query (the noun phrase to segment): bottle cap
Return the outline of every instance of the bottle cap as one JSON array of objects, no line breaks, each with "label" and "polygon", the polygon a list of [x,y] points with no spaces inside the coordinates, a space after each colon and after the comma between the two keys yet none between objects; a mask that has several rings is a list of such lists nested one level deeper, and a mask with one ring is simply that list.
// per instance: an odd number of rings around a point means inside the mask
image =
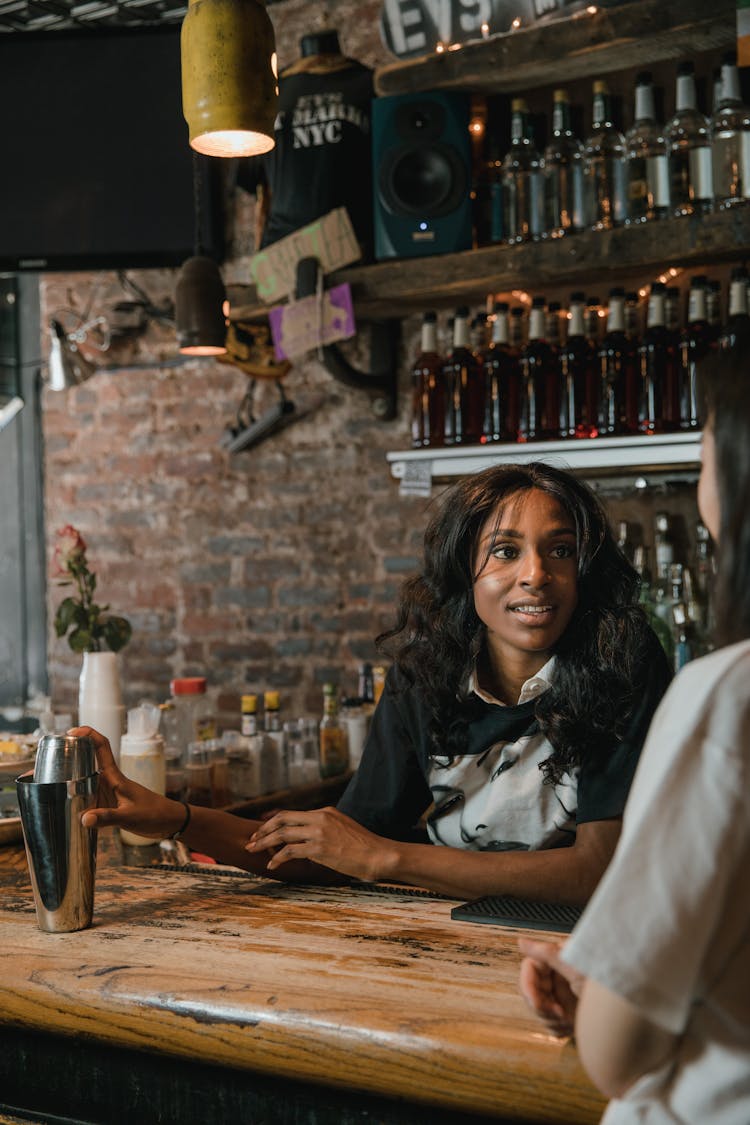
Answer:
[{"label": "bottle cap", "polygon": [[338,689],[336,684],[331,683],[327,683],[323,685],[323,691],[324,695],[328,696],[337,694]]},{"label": "bottle cap", "polygon": [[636,76],[635,86],[651,85],[653,80],[652,72],[648,71],[641,71]]},{"label": "bottle cap", "polygon": [[253,694],[243,694],[241,697],[241,711],[244,713],[255,713],[257,709],[257,695]]},{"label": "bottle cap", "polygon": [[601,94],[606,94],[609,92],[609,88],[607,82],[601,79],[599,80],[595,80],[593,84],[593,91],[594,95]]},{"label": "bottle cap", "polygon": [[556,103],[564,102],[565,103],[569,103],[569,98],[568,91],[565,89],[559,88],[554,90],[553,97],[553,101]]},{"label": "bottle cap", "polygon": [[511,113],[523,113],[527,112],[527,101],[523,98],[513,98],[511,105]]},{"label": "bottle cap", "polygon": [[206,692],[206,677],[185,677],[183,678],[173,679],[170,683],[170,689],[174,695],[178,695],[201,694]]},{"label": "bottle cap", "polygon": [[694,63],[689,60],[684,60],[678,64],[677,71],[677,75],[679,76],[694,75]]},{"label": "bottle cap", "polygon": [[431,311],[426,311],[423,315],[423,323],[433,324],[437,322],[437,315],[435,311],[429,310]]},{"label": "bottle cap", "polygon": [[278,710],[280,705],[279,698],[279,691],[266,691],[264,694],[264,706],[266,711],[271,710]]}]

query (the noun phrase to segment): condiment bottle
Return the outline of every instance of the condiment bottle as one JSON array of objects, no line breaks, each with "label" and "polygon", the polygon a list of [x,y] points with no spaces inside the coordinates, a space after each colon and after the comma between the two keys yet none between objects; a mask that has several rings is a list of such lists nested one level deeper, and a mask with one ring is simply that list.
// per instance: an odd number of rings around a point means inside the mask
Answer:
[{"label": "condiment bottle", "polygon": [[[127,732],[121,737],[120,754],[120,768],[128,778],[162,795],[166,792],[166,772],[164,739],[158,732],[160,717],[160,707],[147,703],[127,712]],[[157,841],[120,828],[120,835],[124,844],[139,846],[153,846]]]},{"label": "condiment bottle", "polygon": [[324,713],[319,727],[320,769],[321,778],[336,776],[345,772],[348,765],[348,748],[347,733],[340,720],[337,690],[335,684],[324,684]]},{"label": "condiment bottle", "polygon": [[216,727],[211,705],[206,696],[206,677],[183,677],[174,679],[170,683],[171,693],[175,703],[177,739],[183,761],[185,761],[189,743],[205,741],[216,737]]},{"label": "condiment bottle", "polygon": [[288,784],[285,738],[280,715],[280,697],[278,691],[265,691],[264,696],[264,721],[266,741],[272,743],[275,749],[275,762],[269,760],[269,773],[268,780],[271,792],[284,788]]}]

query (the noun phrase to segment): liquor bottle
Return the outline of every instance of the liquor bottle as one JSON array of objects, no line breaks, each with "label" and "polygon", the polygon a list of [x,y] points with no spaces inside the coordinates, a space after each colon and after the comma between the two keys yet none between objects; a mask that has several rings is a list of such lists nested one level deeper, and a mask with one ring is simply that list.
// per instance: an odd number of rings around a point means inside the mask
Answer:
[{"label": "liquor bottle", "polygon": [[710,212],[713,205],[713,190],[711,144],[708,119],[697,109],[693,62],[688,61],[678,64],[676,87],[676,112],[665,127],[664,133],[668,148],[672,215],[681,216]]},{"label": "liquor bottle", "polygon": [[599,365],[599,405],[597,426],[600,436],[611,436],[636,433],[638,429],[637,357],[634,343],[625,332],[625,296],[623,288],[615,287],[610,291],[606,334],[598,351]]},{"label": "liquor bottle", "polygon": [[589,296],[586,300],[586,306],[584,319],[585,329],[585,334],[592,347],[597,351],[601,341],[603,318],[600,314],[602,310],[600,299],[596,296]]},{"label": "liquor bottle", "polygon": [[655,599],[658,612],[665,620],[669,620],[668,602],[671,589],[670,584],[670,568],[674,562],[674,550],[668,513],[662,511],[655,513],[654,520],[655,585]]},{"label": "liquor bottle", "polygon": [[527,107],[524,99],[517,98],[512,100],[511,146],[503,162],[502,190],[505,209],[505,239],[510,243],[522,242],[541,237],[544,232],[544,176],[541,159],[532,138]]},{"label": "liquor bottle", "polygon": [[470,347],[469,322],[469,309],[463,305],[456,310],[454,322],[454,335],[452,352],[443,366],[444,400],[445,404],[444,419],[444,445],[470,444],[478,442],[482,431],[484,400],[482,371]]},{"label": "liquor bottle", "polygon": [[675,673],[679,672],[694,656],[694,630],[688,614],[684,593],[683,568],[682,564],[677,563],[671,565],[669,569],[669,575],[671,586],[671,621],[674,649],[674,661],[673,665]]},{"label": "liquor bottle", "polygon": [[479,247],[502,242],[505,238],[502,184],[502,163],[496,141],[490,141],[490,157],[480,165],[475,179],[473,195],[473,205],[474,245]]},{"label": "liquor bottle", "polygon": [[552,139],[545,149],[543,164],[544,169],[546,210],[545,229],[552,238],[584,229],[583,146],[571,129],[569,98],[566,90],[556,89],[553,96]]},{"label": "liquor bottle", "polygon": [[713,591],[715,572],[715,565],[711,537],[705,525],[700,520],[696,523],[695,536],[695,583],[696,599],[700,608],[698,622],[704,641],[706,652],[710,649],[714,626],[714,608]]},{"label": "liquor bottle", "polygon": [[665,326],[665,305],[666,285],[661,282],[654,282],[651,287],[647,318],[647,327],[642,341],[638,348],[640,387],[638,423],[640,432],[647,434],[674,432],[680,428],[680,390],[678,337]]},{"label": "liquor bottle", "polygon": [[674,659],[674,644],[672,630],[666,618],[664,607],[660,607],[661,612],[657,612],[657,606],[651,574],[648,564],[648,548],[643,545],[639,545],[634,548],[633,559],[633,564],[639,576],[639,603],[644,612],[651,627],[658,638],[671,665]]},{"label": "liquor bottle", "polygon": [[513,306],[510,310],[510,342],[511,348],[515,350],[519,356],[524,343],[525,327],[525,311],[523,306]]},{"label": "liquor bottle", "polygon": [[750,317],[748,313],[748,300],[747,296],[748,274],[745,268],[740,266],[732,269],[730,280],[728,318],[719,338],[719,347],[726,348],[733,346],[740,334],[745,334],[750,323]]},{"label": "liquor bottle", "polygon": [[710,279],[707,284],[706,299],[706,309],[707,319],[710,331],[712,343],[718,343],[719,337],[721,333],[721,282],[715,279]]},{"label": "liquor bottle", "polygon": [[630,532],[630,526],[627,520],[622,520],[618,522],[617,544],[618,548],[629,562],[633,563],[635,549]]},{"label": "liquor bottle", "polygon": [[420,351],[412,370],[412,414],[411,427],[413,447],[442,446],[444,438],[444,403],[442,371],[443,363],[437,351],[437,314],[433,311],[427,311],[423,316]]},{"label": "liquor bottle", "polygon": [[546,338],[556,358],[559,352],[561,337],[560,323],[561,321],[561,302],[557,301],[551,301],[547,306],[545,322],[545,332]]},{"label": "liquor bottle", "polygon": [[715,338],[707,318],[707,285],[705,276],[697,275],[692,278],[689,292],[687,322],[680,338],[680,429],[685,430],[698,430],[700,423],[699,419],[696,374],[696,365],[715,343]]},{"label": "liquor bottle", "polygon": [[560,412],[560,394],[558,369],[553,351],[545,337],[545,297],[538,296],[533,299],[530,317],[528,342],[521,352],[521,397],[519,427],[519,442],[535,441],[559,438]]},{"label": "liquor bottle", "polygon": [[627,217],[626,176],[626,149],[624,137],[612,121],[607,83],[597,79],[594,83],[593,116],[592,132],[584,145],[584,183],[586,224],[596,230],[607,229],[624,223]]},{"label": "liquor bottle", "polygon": [[735,54],[728,54],[722,61],[722,91],[718,109],[712,117],[710,129],[712,151],[713,191],[716,207],[723,209],[745,203],[750,195],[750,111],[741,101],[739,79]]},{"label": "liquor bottle", "polygon": [[371,663],[367,662],[362,662],[358,668],[358,696],[362,702],[362,705],[370,711],[374,708],[374,690],[373,671]]},{"label": "liquor bottle", "polygon": [[269,766],[267,778],[271,791],[284,788],[288,781],[287,763],[284,732],[281,721],[280,710],[280,697],[278,691],[265,691],[264,696],[264,725],[266,737],[273,745],[275,752],[273,756],[273,761],[269,761]]},{"label": "liquor bottle", "polygon": [[598,436],[598,391],[599,387],[596,350],[586,337],[584,329],[584,293],[575,291],[571,294],[567,338],[560,350],[559,361],[561,388],[561,438],[592,438]]},{"label": "liquor bottle", "polygon": [[681,327],[680,308],[680,304],[681,294],[679,286],[667,286],[665,292],[665,301],[664,305],[665,325],[669,331],[679,333]]},{"label": "liquor bottle", "polygon": [[670,205],[669,184],[669,171],[667,143],[655,120],[653,84],[651,72],[643,71],[636,76],[634,125],[626,134],[627,186],[627,223],[637,223],[667,217]]},{"label": "liquor bottle", "polygon": [[491,342],[484,356],[485,408],[482,443],[515,442],[518,435],[520,400],[520,370],[518,352],[510,343],[508,304],[501,302],[496,306]]},{"label": "liquor bottle", "polygon": [[625,330],[630,339],[635,342],[639,340],[640,336],[639,305],[639,295],[637,291],[630,291],[626,293],[625,312]]},{"label": "liquor bottle", "polygon": [[340,719],[339,712],[338,690],[334,684],[328,683],[323,686],[324,700],[323,717],[319,726],[320,777],[325,778],[339,775],[346,772],[349,762],[347,731]]}]

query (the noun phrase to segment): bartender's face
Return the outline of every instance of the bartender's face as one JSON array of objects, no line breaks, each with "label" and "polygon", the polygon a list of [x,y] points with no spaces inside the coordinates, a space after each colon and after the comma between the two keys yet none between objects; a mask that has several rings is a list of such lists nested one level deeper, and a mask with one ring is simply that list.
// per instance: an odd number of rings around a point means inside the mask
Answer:
[{"label": "bartender's face", "polygon": [[554,497],[538,489],[531,489],[510,497],[486,521],[481,531],[475,561],[474,602],[477,613],[487,628],[487,643],[502,660],[504,654],[517,657],[521,653],[533,654],[547,658],[568,625],[577,604],[577,554],[575,529],[571,517]]},{"label": "bartender's face", "polygon": [[718,541],[720,517],[719,494],[716,467],[715,442],[712,423],[708,423],[704,429],[701,450],[701,471],[698,484],[697,497],[699,510],[702,519],[714,542]]}]

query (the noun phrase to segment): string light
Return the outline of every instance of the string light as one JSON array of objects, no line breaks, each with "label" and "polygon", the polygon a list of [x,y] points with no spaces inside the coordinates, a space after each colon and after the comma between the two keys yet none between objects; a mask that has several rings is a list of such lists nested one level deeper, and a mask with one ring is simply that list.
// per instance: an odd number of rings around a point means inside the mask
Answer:
[{"label": "string light", "polygon": [[518,30],[521,26],[522,22],[520,17],[515,17],[511,24],[511,30]]},{"label": "string light", "polygon": [[485,131],[485,122],[480,118],[475,118],[470,122],[469,129],[472,134],[477,137],[481,137]]},{"label": "string light", "polygon": [[448,49],[449,51],[453,51],[460,50],[463,44],[459,43],[449,44]]},{"label": "string light", "polygon": [[593,16],[597,14],[598,8],[594,5],[589,5],[586,9],[587,14]]},{"label": "string light", "polygon": [[438,41],[435,48],[436,53],[443,53],[446,49],[442,41]]},{"label": "string light", "polygon": [[489,24],[487,22],[483,22],[481,26],[481,33],[483,38],[485,39],[489,38],[490,32]]}]

